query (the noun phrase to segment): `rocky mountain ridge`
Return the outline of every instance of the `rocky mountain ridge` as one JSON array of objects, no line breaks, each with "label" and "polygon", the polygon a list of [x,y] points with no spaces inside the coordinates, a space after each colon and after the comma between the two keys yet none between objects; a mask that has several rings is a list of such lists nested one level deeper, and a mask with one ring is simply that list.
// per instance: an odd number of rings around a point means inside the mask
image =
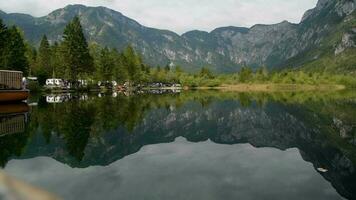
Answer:
[{"label": "rocky mountain ridge", "polygon": [[81,5],[70,5],[54,11],[46,16],[37,18],[23,14],[7,14],[1,11],[0,16],[7,24],[16,24],[23,30],[27,39],[34,44],[38,44],[42,35],[46,34],[52,42],[61,40],[63,28],[75,15],[79,15],[88,40],[103,45],[123,49],[126,45],[131,44],[142,54],[146,62],[152,65],[165,65],[172,62],[190,71],[196,71],[205,65],[217,72],[234,72],[239,70],[241,66],[246,65],[256,67],[264,65],[273,68],[290,66],[296,67],[320,58],[326,55],[338,56],[348,49],[356,48],[356,20],[355,16],[356,0],[319,0],[315,8],[308,11],[304,14],[300,24],[293,24],[286,21],[271,25],[256,25],[250,28],[232,27],[217,28],[211,32],[197,31],[192,31],[179,35],[171,31],[146,27],[116,11],[103,7],[89,7]]}]

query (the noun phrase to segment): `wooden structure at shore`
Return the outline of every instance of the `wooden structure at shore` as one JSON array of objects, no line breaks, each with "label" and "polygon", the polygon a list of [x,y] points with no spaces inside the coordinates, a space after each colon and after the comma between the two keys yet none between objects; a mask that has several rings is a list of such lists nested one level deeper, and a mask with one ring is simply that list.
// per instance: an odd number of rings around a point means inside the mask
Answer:
[{"label": "wooden structure at shore", "polygon": [[23,72],[18,71],[0,70],[0,103],[2,102],[21,101],[26,100],[29,96],[29,90],[26,90],[22,80],[23,78]]},{"label": "wooden structure at shore", "polygon": [[23,115],[17,115],[8,117],[4,118],[1,118],[0,116],[0,137],[5,135],[9,135],[19,133],[25,132],[25,116]]},{"label": "wooden structure at shore", "polygon": [[25,132],[26,128],[26,124],[28,120],[28,115],[29,109],[28,105],[24,103],[19,103],[21,104],[0,104],[0,137],[7,135],[21,133]]}]

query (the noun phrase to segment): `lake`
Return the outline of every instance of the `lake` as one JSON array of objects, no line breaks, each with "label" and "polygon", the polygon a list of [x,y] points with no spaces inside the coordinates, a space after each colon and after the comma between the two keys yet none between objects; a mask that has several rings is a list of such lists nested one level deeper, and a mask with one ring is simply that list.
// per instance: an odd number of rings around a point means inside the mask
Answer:
[{"label": "lake", "polygon": [[9,108],[14,112],[0,115],[0,124],[17,124],[15,129],[0,129],[0,163],[5,172],[19,179],[44,189],[64,199],[228,199],[242,199],[252,200],[263,199],[280,200],[309,199],[313,200],[342,199],[356,199],[356,91],[322,92],[246,93],[208,91],[162,91],[142,92],[134,94],[81,94],[39,95],[31,97],[29,104],[6,105],[2,108]]}]

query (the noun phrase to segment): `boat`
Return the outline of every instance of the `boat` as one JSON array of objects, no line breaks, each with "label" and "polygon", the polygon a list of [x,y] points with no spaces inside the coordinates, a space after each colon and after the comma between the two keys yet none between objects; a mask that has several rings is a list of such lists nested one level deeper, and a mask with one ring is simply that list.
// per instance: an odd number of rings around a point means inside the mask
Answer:
[{"label": "boat", "polygon": [[29,96],[29,90],[27,90],[25,84],[23,84],[23,72],[19,71],[1,70],[0,71],[0,103],[7,102],[13,102],[26,100]]},{"label": "boat", "polygon": [[14,103],[6,104],[0,104],[0,117],[2,117],[12,115],[27,113],[29,112],[29,107],[26,103],[22,102],[18,103],[12,104]]}]

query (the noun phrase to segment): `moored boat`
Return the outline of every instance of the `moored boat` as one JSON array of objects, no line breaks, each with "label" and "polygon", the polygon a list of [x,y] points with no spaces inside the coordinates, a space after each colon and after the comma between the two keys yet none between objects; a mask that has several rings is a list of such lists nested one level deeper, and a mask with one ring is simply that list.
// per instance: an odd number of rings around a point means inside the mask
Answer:
[{"label": "moored boat", "polygon": [[29,96],[29,90],[0,90],[0,102],[6,102],[17,101],[21,101],[26,100]]},{"label": "moored boat", "polygon": [[0,70],[0,102],[4,102],[21,101],[26,100],[29,96],[29,90],[27,90],[24,83],[23,82],[23,72],[18,71]]},{"label": "moored boat", "polygon": [[26,103],[22,102],[18,103],[10,103],[0,104],[0,117],[6,116],[9,115],[21,114],[29,112],[29,107]]}]

